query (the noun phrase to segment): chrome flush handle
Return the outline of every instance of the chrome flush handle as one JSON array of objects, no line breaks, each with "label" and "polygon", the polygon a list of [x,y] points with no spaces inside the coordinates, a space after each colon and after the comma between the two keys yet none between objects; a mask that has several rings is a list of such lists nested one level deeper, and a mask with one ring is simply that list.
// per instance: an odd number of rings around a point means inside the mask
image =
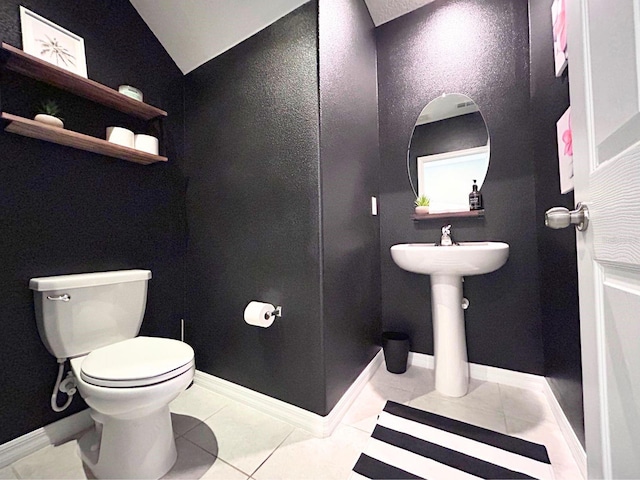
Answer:
[{"label": "chrome flush handle", "polygon": [[63,295],[53,296],[47,296],[47,299],[51,301],[58,301],[69,302],[71,298],[70,295],[66,294],[61,294]]}]

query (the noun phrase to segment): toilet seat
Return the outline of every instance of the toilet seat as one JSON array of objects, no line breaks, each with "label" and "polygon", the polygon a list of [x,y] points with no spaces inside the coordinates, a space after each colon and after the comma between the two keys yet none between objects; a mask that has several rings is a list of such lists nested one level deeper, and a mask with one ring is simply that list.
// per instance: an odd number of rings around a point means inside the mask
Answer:
[{"label": "toilet seat", "polygon": [[194,364],[194,353],[192,348],[185,343],[171,339],[151,337],[137,337],[96,349],[88,354],[82,361],[80,374],[83,381],[96,386],[118,388],[147,386],[163,382],[176,377],[192,369]]}]

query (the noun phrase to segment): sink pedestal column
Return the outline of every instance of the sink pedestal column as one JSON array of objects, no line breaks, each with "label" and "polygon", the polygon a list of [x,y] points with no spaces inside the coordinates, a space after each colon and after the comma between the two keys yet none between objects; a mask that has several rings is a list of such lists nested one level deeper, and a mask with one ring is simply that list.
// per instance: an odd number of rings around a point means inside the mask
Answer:
[{"label": "sink pedestal column", "polygon": [[469,369],[467,359],[467,354],[464,319],[464,312],[462,308],[462,277],[455,275],[441,275],[433,274],[431,278],[432,306],[432,317],[434,333],[435,386],[437,391],[445,395],[453,397],[461,397],[467,394],[469,379]]}]

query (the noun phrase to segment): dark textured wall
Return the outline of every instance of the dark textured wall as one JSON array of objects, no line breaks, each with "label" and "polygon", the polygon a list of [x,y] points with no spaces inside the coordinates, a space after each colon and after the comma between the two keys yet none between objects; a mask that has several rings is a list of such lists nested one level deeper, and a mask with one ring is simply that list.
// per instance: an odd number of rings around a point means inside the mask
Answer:
[{"label": "dark textured wall", "polygon": [[470,301],[470,308],[465,312],[468,353],[471,362],[538,374],[544,372],[539,290],[534,168],[529,129],[529,65],[527,4],[517,0],[447,0],[433,3],[379,27],[377,31],[381,160],[382,164],[381,211],[382,320],[384,329],[402,330],[411,335],[413,351],[432,354],[433,350],[429,278],[400,270],[392,261],[388,249],[396,243],[437,241],[443,221],[414,223],[409,218],[413,208],[413,195],[406,173],[406,151],[416,118],[426,104],[443,93],[465,93],[477,103],[486,121],[491,140],[490,167],[482,190],[486,211],[485,219],[454,220],[452,231],[458,241],[487,240],[505,241],[510,244],[510,258],[505,266],[491,274],[465,278],[464,293]]},{"label": "dark textured wall", "polygon": [[[362,0],[347,0],[340,2],[310,2],[230,50],[187,75],[185,112],[188,177],[187,204],[189,226],[188,339],[194,344],[201,370],[322,415],[327,414],[376,352],[375,338],[379,328],[379,294],[378,221],[370,215],[370,196],[377,195],[378,169],[375,41],[372,23]],[[283,305],[283,317],[266,330],[246,325],[243,320],[243,309],[253,299]]]},{"label": "dark textured wall", "polygon": [[[317,52],[317,4],[313,2],[301,7],[247,40],[188,74],[185,78],[185,137],[188,178],[187,203],[189,231],[187,299],[190,310],[186,336],[197,352],[199,369],[314,412],[323,413],[325,408],[320,281],[319,114]],[[283,317],[266,329],[249,326],[243,320],[243,309],[252,299],[283,306]]]},{"label": "dark textured wall", "polygon": [[480,112],[472,113],[416,126],[411,137],[409,153],[409,168],[411,175],[411,181],[416,192],[418,191],[417,184],[417,158],[422,156],[431,155],[478,147],[487,145],[488,135],[485,122]]},{"label": "dark textured wall", "polygon": [[322,284],[324,353],[326,368],[327,414],[378,350],[376,343],[380,328],[380,290],[379,217],[371,215],[371,196],[378,196],[379,180],[378,119],[377,104],[376,51],[374,26],[363,0],[321,0],[319,5],[320,161],[322,209]]},{"label": "dark textured wall", "polygon": [[580,329],[577,275],[577,259],[574,229],[552,230],[544,226],[544,212],[554,206],[563,206],[572,209],[574,205],[574,193],[560,194],[558,168],[556,123],[569,106],[569,90],[567,73],[556,79],[554,71],[552,30],[550,11],[552,0],[530,2],[531,62],[531,99],[534,155],[536,168],[536,221],[538,238],[543,324],[545,363],[545,372],[552,389],[578,437],[584,443],[584,426],[580,345]]},{"label": "dark textured wall", "polygon": [[[5,42],[21,48],[19,4],[84,37],[89,78],[115,88],[124,82],[140,87],[147,101],[167,110],[167,151],[170,163],[144,166],[2,132],[0,136],[0,265],[0,289],[3,293],[3,330],[0,341],[3,363],[0,394],[0,444],[43,426],[86,406],[78,397],[65,413],[56,414],[50,408],[49,401],[57,373],[56,360],[47,352],[38,335],[29,281],[31,277],[120,269],[143,268],[152,270],[147,309],[141,333],[174,337],[179,335],[179,321],[184,311],[184,272],[185,238],[184,180],[177,165],[182,153],[182,75],[128,1],[67,0],[61,7],[60,2],[43,0],[18,1],[7,0],[0,3],[0,27]],[[123,115],[8,72],[2,79],[3,109],[8,112],[31,117],[42,100],[53,97],[62,106],[67,128],[103,137],[105,128],[114,122],[140,130],[145,126]]]}]

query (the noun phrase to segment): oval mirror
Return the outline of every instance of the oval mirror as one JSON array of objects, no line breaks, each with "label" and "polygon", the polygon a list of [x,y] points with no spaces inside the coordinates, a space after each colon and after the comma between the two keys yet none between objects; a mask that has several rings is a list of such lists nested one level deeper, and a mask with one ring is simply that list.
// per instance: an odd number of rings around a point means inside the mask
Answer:
[{"label": "oval mirror", "polygon": [[430,102],[421,112],[417,120],[410,140],[407,158],[407,166],[409,177],[414,193],[418,196],[425,195],[430,199],[430,213],[462,211],[469,209],[469,194],[472,189],[473,179],[481,187],[485,179],[489,164],[490,150],[489,131],[476,103],[466,95],[458,94],[445,94]]}]

